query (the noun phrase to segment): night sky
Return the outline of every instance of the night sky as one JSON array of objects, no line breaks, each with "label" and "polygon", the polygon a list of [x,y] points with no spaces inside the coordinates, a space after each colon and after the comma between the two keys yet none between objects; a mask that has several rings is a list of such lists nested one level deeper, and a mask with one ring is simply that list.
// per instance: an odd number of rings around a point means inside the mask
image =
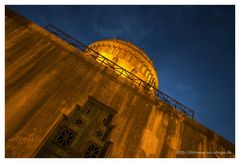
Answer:
[{"label": "night sky", "polygon": [[159,81],[159,89],[174,98],[193,109],[195,113],[195,119],[209,128],[232,142],[235,142],[235,10],[234,6],[161,6],[8,6],[42,27],[51,24],[61,29],[87,45],[95,41],[107,38],[118,38],[126,41],[130,41],[137,46],[144,49],[153,62],[157,70]]}]

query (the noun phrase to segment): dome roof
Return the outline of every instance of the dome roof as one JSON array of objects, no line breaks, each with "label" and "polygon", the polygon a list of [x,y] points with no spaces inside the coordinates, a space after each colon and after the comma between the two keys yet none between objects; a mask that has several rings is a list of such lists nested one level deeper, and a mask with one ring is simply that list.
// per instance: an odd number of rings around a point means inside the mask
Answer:
[{"label": "dome roof", "polygon": [[132,44],[132,43],[117,39],[106,39],[98,41],[97,41],[89,45],[90,48],[98,52],[102,55],[135,75],[144,81],[157,88],[158,86],[158,80],[156,71],[151,60],[144,51],[144,50]]}]

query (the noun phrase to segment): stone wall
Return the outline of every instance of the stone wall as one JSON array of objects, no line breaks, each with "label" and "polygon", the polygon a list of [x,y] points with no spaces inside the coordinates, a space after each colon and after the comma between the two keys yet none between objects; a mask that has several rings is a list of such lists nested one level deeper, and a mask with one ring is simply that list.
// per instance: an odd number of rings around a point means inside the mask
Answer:
[{"label": "stone wall", "polygon": [[[63,114],[69,115],[77,104],[83,106],[90,95],[116,111],[117,113],[112,122],[115,127],[112,131],[109,138],[113,143],[108,149],[105,157],[235,157],[235,149],[234,145],[185,115],[166,104],[158,100],[147,92],[134,85],[128,80],[118,75],[110,69],[92,60],[83,54],[78,50],[35,24],[12,11],[6,7],[5,26],[5,87],[6,91],[5,110],[5,151],[6,157],[34,157],[40,147],[46,140],[48,134],[54,126],[61,118]],[[208,152],[216,152],[211,154]]]}]

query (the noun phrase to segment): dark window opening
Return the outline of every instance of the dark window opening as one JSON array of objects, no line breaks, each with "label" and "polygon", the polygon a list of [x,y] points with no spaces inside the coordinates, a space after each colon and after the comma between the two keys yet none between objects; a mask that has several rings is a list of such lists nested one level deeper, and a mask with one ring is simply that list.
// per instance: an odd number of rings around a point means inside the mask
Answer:
[{"label": "dark window opening", "polygon": [[84,155],[85,158],[97,158],[100,152],[99,146],[98,148],[96,145],[92,144],[90,144],[87,149],[87,150]]},{"label": "dark window opening", "polygon": [[74,139],[76,135],[76,133],[69,128],[65,127],[60,133],[57,137],[56,139],[56,143],[61,146],[61,147],[66,148],[71,144]]}]

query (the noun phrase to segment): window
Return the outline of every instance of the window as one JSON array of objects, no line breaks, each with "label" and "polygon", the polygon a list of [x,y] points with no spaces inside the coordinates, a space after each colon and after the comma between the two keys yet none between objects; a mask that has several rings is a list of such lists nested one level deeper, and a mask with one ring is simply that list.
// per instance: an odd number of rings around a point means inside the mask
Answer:
[{"label": "window", "polygon": [[85,158],[97,158],[100,153],[100,148],[94,144],[90,144],[87,149],[87,150],[84,155]]},{"label": "window", "polygon": [[60,132],[55,141],[56,141],[57,144],[64,148],[67,148],[73,141],[76,135],[76,132],[75,132],[69,128],[68,127],[64,127],[64,129],[60,131]]}]

